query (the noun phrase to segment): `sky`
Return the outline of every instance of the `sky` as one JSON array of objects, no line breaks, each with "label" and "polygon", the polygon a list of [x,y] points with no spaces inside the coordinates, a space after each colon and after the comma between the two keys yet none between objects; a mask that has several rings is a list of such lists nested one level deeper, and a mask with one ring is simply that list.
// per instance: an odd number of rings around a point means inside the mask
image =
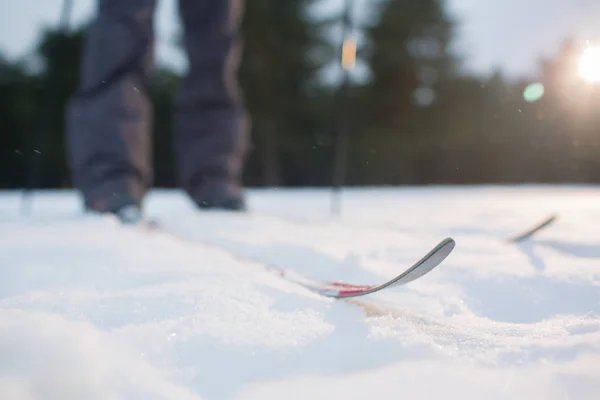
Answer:
[{"label": "sky", "polygon": [[[593,0],[448,0],[448,12],[460,23],[455,45],[460,54],[466,57],[464,68],[476,73],[487,74],[494,68],[501,67],[510,77],[535,73],[540,57],[554,54],[563,40],[569,36],[595,41],[600,40],[600,2]],[[45,25],[56,25],[60,15],[62,0],[20,0],[0,2],[0,53],[12,59],[21,57],[32,52],[41,29]],[[155,23],[157,38],[156,56],[159,63],[173,67],[180,71],[185,69],[186,63],[185,55],[170,44],[171,37],[179,30],[176,0],[159,0]],[[71,20],[76,26],[94,15],[96,0],[76,0]],[[324,13],[341,9],[343,0],[324,0],[316,11]],[[359,19],[367,13],[376,0],[356,0],[358,4],[356,14]]]}]

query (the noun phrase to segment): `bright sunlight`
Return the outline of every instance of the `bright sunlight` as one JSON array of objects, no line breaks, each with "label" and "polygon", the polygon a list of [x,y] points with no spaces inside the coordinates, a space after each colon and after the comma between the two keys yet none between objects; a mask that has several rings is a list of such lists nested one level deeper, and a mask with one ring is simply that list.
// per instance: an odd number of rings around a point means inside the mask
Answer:
[{"label": "bright sunlight", "polygon": [[579,61],[579,66],[578,71],[580,76],[586,81],[590,83],[600,83],[600,46],[591,46],[586,48],[581,57]]}]

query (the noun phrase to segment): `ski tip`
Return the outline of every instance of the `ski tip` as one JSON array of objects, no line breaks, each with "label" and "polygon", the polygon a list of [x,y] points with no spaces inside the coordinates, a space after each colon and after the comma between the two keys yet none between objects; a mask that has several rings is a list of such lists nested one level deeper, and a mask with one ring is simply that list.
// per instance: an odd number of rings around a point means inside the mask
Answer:
[{"label": "ski tip", "polygon": [[519,243],[523,241],[532,237],[536,233],[554,222],[558,218],[558,214],[554,213],[549,215],[545,218],[529,229],[520,234],[506,239],[506,242],[514,244]]},{"label": "ski tip", "polygon": [[456,242],[455,241],[452,237],[447,237],[441,241],[442,244],[446,244],[450,245],[455,246]]},{"label": "ski tip", "polygon": [[451,251],[455,248],[456,244],[456,241],[451,237],[447,237],[440,241],[440,243],[431,251],[433,252],[438,251],[442,248],[446,248]]},{"label": "ski tip", "polygon": [[384,283],[377,285],[360,285],[337,282],[327,282],[325,287],[312,289],[322,295],[333,298],[344,299],[362,296],[379,291],[384,288],[406,284],[422,277],[434,269],[444,261],[452,252],[455,247],[456,243],[452,237],[447,237],[442,240],[418,261],[394,278]]},{"label": "ski tip", "polygon": [[442,256],[442,259],[445,259],[454,249],[456,245],[456,241],[451,237],[447,237],[441,241],[430,253],[430,254],[437,253]]}]

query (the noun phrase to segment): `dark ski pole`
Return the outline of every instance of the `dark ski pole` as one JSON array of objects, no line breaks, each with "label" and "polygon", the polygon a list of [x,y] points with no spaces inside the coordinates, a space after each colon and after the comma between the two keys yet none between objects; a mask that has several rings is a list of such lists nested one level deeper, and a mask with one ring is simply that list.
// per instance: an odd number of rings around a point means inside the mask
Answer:
[{"label": "dark ski pole", "polygon": [[342,40],[340,48],[341,53],[340,58],[340,64],[342,75],[341,81],[334,99],[334,125],[335,129],[334,156],[331,210],[332,214],[341,214],[341,193],[345,180],[346,176],[349,128],[349,105],[348,92],[350,84],[350,71],[354,66],[356,55],[356,43],[353,33],[352,13],[354,6],[354,0],[346,0],[343,13],[342,30]]},{"label": "dark ski pole", "polygon": [[[22,214],[28,214],[31,209],[31,200],[34,190],[40,185],[43,161],[46,152],[48,136],[47,129],[50,118],[50,111],[54,102],[56,101],[56,95],[57,89],[53,70],[48,70],[44,89],[43,108],[38,121],[39,126],[33,142],[34,148],[30,150],[30,159],[28,163],[28,179],[23,194],[21,204],[21,210]],[[58,32],[66,35],[68,31],[69,23],[73,4],[72,0],[63,0],[58,28]],[[57,45],[55,57],[61,57],[64,43],[60,42]]]}]

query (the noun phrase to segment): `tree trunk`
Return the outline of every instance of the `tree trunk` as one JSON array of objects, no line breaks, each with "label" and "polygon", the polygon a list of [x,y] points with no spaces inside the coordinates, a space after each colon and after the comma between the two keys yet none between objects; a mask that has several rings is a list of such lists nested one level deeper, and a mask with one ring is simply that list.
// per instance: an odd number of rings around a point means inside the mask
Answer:
[{"label": "tree trunk", "polygon": [[264,168],[264,180],[267,187],[281,186],[281,168],[278,145],[277,134],[272,120],[267,122],[263,125],[264,151],[264,158],[263,162]]}]

